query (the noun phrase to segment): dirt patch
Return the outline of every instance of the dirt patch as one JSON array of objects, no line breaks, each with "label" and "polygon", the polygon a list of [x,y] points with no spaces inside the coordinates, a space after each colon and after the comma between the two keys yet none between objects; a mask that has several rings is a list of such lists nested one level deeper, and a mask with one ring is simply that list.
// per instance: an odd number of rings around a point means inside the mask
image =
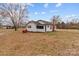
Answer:
[{"label": "dirt patch", "polygon": [[30,33],[28,32],[23,34],[22,31],[22,30],[15,31],[13,30],[2,30],[0,31],[2,34],[0,36],[0,55],[34,55],[38,56],[37,55],[41,56],[44,55],[44,56],[49,55],[47,56],[52,55],[52,56],[57,55],[79,55],[79,50],[78,52],[79,48],[79,38],[78,40],[79,36],[79,30],[78,32],[72,31],[65,31],[67,30],[63,31],[65,30],[55,32],[45,33]]},{"label": "dirt patch", "polygon": [[6,34],[4,33],[0,33],[0,36]]},{"label": "dirt patch", "polygon": [[60,55],[63,56],[61,55],[66,56],[79,56],[79,49],[75,48],[69,48],[71,49],[66,49],[61,51],[60,53],[59,51],[59,55]]}]

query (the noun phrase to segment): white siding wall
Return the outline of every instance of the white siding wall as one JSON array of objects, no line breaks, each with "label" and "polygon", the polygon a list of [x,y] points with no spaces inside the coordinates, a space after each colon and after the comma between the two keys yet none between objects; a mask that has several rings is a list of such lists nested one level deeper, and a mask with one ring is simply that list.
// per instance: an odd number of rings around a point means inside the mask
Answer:
[{"label": "white siding wall", "polygon": [[[44,29],[38,29],[36,28],[36,24],[32,23],[29,23],[26,28],[28,30],[26,31],[37,32],[45,32],[45,25],[43,25],[44,27]],[[51,27],[50,29],[51,25],[47,26],[49,25],[46,25],[46,30],[47,32],[52,31]],[[28,28],[28,26],[31,26],[31,28]]]},{"label": "white siding wall", "polygon": [[[26,31],[37,32],[45,32],[45,27],[44,25],[44,29],[38,29],[36,28],[36,24],[32,23],[29,23],[26,28],[28,30]],[[31,28],[28,28],[28,26],[31,26]]]},{"label": "white siding wall", "polygon": [[48,32],[52,31],[52,28],[49,28],[53,25],[46,25],[46,31]]},{"label": "white siding wall", "polygon": [[[29,31],[36,32],[36,24],[32,23],[29,23],[26,28],[28,32]],[[31,28],[28,28],[28,26],[31,26]]]}]

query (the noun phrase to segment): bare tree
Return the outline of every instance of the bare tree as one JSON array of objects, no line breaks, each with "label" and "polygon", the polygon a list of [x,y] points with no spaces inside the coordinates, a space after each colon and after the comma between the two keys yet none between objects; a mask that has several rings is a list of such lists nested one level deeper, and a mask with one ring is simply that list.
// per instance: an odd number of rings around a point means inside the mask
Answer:
[{"label": "bare tree", "polygon": [[0,28],[2,28],[3,20],[2,22],[3,16],[2,18],[0,14]]},{"label": "bare tree", "polygon": [[59,16],[53,16],[52,19],[53,28],[52,26],[53,30],[52,30],[54,33],[56,26],[56,24],[59,22],[60,18]]},{"label": "bare tree", "polygon": [[27,16],[27,5],[26,4],[22,4],[18,3],[20,4],[12,3],[4,3],[0,4],[0,15],[2,15],[4,17],[9,17],[11,20],[13,24],[15,31],[17,30],[17,27],[19,27],[21,22],[20,22],[23,18]]},{"label": "bare tree", "polygon": [[0,29],[2,26],[2,20],[0,18]]}]

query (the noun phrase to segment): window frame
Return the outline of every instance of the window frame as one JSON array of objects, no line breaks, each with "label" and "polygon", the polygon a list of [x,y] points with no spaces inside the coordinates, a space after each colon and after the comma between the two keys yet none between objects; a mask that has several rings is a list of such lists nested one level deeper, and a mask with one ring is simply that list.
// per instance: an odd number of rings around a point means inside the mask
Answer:
[{"label": "window frame", "polygon": [[42,25],[37,25],[36,28],[39,29],[44,29],[44,26]]}]

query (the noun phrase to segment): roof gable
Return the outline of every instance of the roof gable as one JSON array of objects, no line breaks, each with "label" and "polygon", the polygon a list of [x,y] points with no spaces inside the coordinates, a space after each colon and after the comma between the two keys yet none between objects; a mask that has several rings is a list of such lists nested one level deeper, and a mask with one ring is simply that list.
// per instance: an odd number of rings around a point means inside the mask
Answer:
[{"label": "roof gable", "polygon": [[34,23],[38,25],[51,25],[52,23],[47,21],[41,20],[37,20],[39,21],[30,21],[26,24],[33,23]]},{"label": "roof gable", "polygon": [[47,21],[41,20],[36,21],[42,24],[50,24],[52,23]]}]

